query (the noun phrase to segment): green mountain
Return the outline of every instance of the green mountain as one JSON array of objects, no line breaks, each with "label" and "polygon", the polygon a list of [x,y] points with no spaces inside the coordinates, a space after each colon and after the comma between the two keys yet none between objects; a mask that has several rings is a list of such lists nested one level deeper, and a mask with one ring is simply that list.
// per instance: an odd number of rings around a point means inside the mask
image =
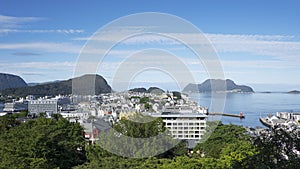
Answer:
[{"label": "green mountain", "polygon": [[26,87],[27,85],[25,81],[20,77],[15,75],[10,74],[0,73],[0,90],[8,89],[9,88],[13,88]]},{"label": "green mountain", "polygon": [[90,75],[85,75],[71,79],[67,80],[50,83],[35,85],[37,86],[29,86],[17,88],[13,88],[7,89],[0,91],[3,95],[11,95],[22,96],[33,95],[37,96],[56,95],[61,94],[65,95],[69,94],[88,95],[98,94],[105,93],[109,93],[113,90],[111,88],[107,83],[107,82],[102,76],[89,74]]},{"label": "green mountain", "polygon": [[147,89],[142,87],[140,88],[135,88],[128,90],[132,92],[148,93],[162,93],[165,91],[157,87],[149,87],[149,89]]}]

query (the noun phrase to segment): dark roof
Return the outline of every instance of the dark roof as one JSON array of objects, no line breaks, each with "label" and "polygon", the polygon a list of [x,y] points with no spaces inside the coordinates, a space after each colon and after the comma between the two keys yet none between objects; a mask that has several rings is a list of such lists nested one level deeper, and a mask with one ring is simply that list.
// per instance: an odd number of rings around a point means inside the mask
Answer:
[{"label": "dark roof", "polygon": [[98,130],[103,131],[110,129],[111,127],[109,123],[101,119],[97,119],[99,120],[92,122],[92,126],[97,128]]}]

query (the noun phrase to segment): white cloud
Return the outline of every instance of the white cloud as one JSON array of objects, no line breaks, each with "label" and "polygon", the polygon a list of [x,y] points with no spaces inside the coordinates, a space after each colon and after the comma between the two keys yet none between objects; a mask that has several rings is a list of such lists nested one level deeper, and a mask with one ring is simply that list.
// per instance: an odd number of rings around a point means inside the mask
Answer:
[{"label": "white cloud", "polygon": [[239,61],[233,60],[235,61],[221,61],[222,65],[223,65],[224,69],[231,69],[235,68],[237,70],[246,69],[250,68],[254,70],[258,70],[275,69],[279,70],[294,69],[299,70],[296,68],[299,68],[300,64],[299,62],[282,61],[276,60],[264,60],[246,61]]},{"label": "white cloud", "polygon": [[86,32],[82,29],[61,29],[45,30],[30,30],[14,29],[0,29],[0,34],[7,33],[5,34],[10,33],[56,33],[73,34],[83,33]]},{"label": "white cloud", "polygon": [[38,17],[18,17],[10,16],[0,15],[0,27],[3,28],[11,28],[18,27],[20,24],[28,22],[33,22],[37,21],[44,20],[44,18]]},{"label": "white cloud", "polygon": [[300,58],[300,42],[297,36],[275,35],[263,35],[233,34],[212,34],[206,33],[204,37],[194,33],[165,33],[165,35],[158,34],[144,33],[140,29],[136,30],[134,29],[128,28],[128,30],[121,29],[121,31],[113,30],[104,33],[100,36],[92,39],[88,37],[75,38],[74,40],[98,40],[103,42],[107,41],[111,42],[115,42],[121,39],[124,34],[124,32],[129,33],[131,32],[133,36],[130,37],[122,42],[122,43],[130,45],[146,44],[148,43],[155,44],[169,44],[178,46],[178,42],[171,38],[177,38],[180,40],[187,40],[189,44],[187,45],[197,45],[201,44],[206,43],[205,36],[211,42],[218,52],[230,53],[231,52],[243,52],[260,56],[267,56],[274,57],[282,59],[289,59],[294,60]]},{"label": "white cloud", "polygon": [[211,41],[216,48],[218,52],[244,52],[257,55],[269,56],[276,57],[282,59],[294,59],[300,57],[300,42],[294,40],[298,40],[293,36],[271,35],[240,35],[218,34],[207,34],[207,36]]},{"label": "white cloud", "polygon": [[10,16],[0,15],[0,34],[9,33],[60,33],[69,34],[82,33],[85,31],[81,29],[54,29],[50,30],[44,29],[32,29],[34,30],[26,29],[15,29],[23,26],[21,25],[30,22],[35,22],[43,20],[45,20],[45,18],[37,17],[18,17]]},{"label": "white cloud", "polygon": [[52,69],[59,70],[73,70],[75,63],[73,62],[21,62],[17,63],[0,63],[0,67],[2,68],[19,69],[45,69],[54,70]]},{"label": "white cloud", "polygon": [[0,49],[3,50],[16,50],[23,49],[21,50],[39,51],[55,53],[55,52],[70,53],[79,53],[81,46],[68,43],[60,43],[42,42],[35,42],[31,43],[0,43]]}]

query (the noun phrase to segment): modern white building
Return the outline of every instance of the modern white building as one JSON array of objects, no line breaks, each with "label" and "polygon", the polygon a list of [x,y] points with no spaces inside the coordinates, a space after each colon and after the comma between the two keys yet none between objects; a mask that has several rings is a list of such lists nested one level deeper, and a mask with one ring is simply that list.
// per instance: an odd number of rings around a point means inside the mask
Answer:
[{"label": "modern white building", "polygon": [[185,113],[175,112],[177,113],[169,112],[165,112],[161,113],[155,113],[151,114],[151,116],[156,117],[161,117],[164,123],[165,123],[165,127],[169,130],[170,134],[176,139],[187,140],[189,144],[189,148],[193,148],[203,137],[206,130],[206,125],[207,117],[208,116],[201,113]]}]

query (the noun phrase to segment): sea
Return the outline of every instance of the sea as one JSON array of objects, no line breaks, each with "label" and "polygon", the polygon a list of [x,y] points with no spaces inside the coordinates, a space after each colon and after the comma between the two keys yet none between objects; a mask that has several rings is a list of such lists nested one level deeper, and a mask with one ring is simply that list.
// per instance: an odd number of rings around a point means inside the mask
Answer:
[{"label": "sea", "polygon": [[[238,114],[242,112],[245,117],[243,120],[237,117],[231,117],[225,116],[219,117],[223,124],[231,124],[240,125],[246,127],[250,127],[254,128],[259,127],[266,127],[259,121],[259,117],[265,117],[269,114],[275,115],[278,111],[287,112],[300,112],[300,94],[276,93],[227,93],[224,98],[224,106],[223,113]],[[190,98],[196,101],[201,106],[209,108],[210,112],[213,108],[211,102],[214,100],[211,93],[201,93],[199,94],[190,94]]]}]

